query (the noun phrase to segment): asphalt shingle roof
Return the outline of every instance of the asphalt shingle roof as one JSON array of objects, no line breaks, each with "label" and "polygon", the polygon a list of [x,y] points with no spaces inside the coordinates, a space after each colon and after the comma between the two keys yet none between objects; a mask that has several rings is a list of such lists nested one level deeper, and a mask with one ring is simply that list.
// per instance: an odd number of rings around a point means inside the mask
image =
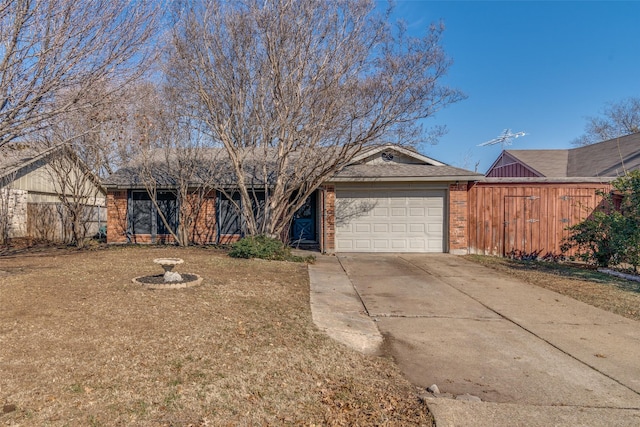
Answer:
[{"label": "asphalt shingle roof", "polygon": [[566,176],[568,159],[569,155],[569,150],[507,150],[506,152],[539,173],[543,176],[561,177]]},{"label": "asphalt shingle roof", "polygon": [[362,164],[358,165],[351,165],[346,167],[335,176],[338,178],[399,178],[422,177],[440,177],[444,178],[451,177],[463,177],[476,176],[481,177],[482,175],[463,169],[446,165],[440,166],[417,164]]},{"label": "asphalt shingle roof", "polygon": [[0,147],[0,177],[4,177],[21,168],[46,155],[51,152],[61,149],[61,146],[53,147],[48,147],[44,145],[36,143],[31,143],[21,142],[19,143],[11,143]]},{"label": "asphalt shingle roof", "polygon": [[544,150],[504,150],[509,154],[545,177],[561,178],[566,177],[614,177],[622,175],[626,171],[640,169],[640,133],[633,134],[581,147],[570,149]]},{"label": "asphalt shingle roof", "polygon": [[[383,164],[377,163],[365,163],[348,165],[335,175],[335,179],[347,181],[352,179],[356,181],[370,179],[407,179],[411,178],[440,180],[468,180],[481,179],[482,175],[471,171],[446,165],[442,165],[398,163]],[[208,162],[203,159],[201,167],[206,177],[219,176],[217,184],[233,184],[234,173],[228,159],[216,151],[212,151],[216,160]],[[144,186],[144,182],[141,176],[142,169],[138,166],[133,165],[119,170],[107,178],[104,183],[107,187],[130,188],[140,188]],[[153,175],[158,187],[170,187],[175,185],[172,175],[167,172],[166,162],[158,161],[154,170]],[[258,178],[261,174],[261,170],[256,170],[257,174],[252,174],[250,169],[254,166],[261,166],[264,159],[254,163],[247,162],[248,168],[245,172],[248,179],[255,183],[262,183]]]}]

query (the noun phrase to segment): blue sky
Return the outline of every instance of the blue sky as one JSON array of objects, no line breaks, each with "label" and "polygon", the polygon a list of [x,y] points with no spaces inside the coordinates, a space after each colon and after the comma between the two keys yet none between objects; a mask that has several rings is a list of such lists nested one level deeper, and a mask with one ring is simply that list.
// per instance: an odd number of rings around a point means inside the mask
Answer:
[{"label": "blue sky", "polygon": [[572,148],[571,141],[583,133],[587,116],[598,115],[608,103],[640,95],[640,1],[614,2],[570,1],[509,2],[396,0],[394,17],[403,19],[412,33],[420,35],[431,22],[442,20],[446,26],[443,45],[454,62],[445,82],[465,92],[468,98],[441,111],[424,124],[445,124],[449,130],[437,145],[420,147],[424,154],[449,164],[474,170],[477,161],[478,171],[484,173],[501,151],[500,144],[481,148],[476,145],[499,136],[506,127],[514,132],[525,131],[529,135],[513,140],[510,149]]}]

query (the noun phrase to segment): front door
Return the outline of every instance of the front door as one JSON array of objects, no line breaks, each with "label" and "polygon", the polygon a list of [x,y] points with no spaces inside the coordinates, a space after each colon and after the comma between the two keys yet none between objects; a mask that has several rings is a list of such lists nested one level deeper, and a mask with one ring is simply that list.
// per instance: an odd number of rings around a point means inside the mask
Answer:
[{"label": "front door", "polygon": [[315,194],[307,199],[304,204],[294,215],[291,233],[291,238],[293,242],[306,241],[316,241],[316,220],[315,216],[316,208],[316,199]]}]

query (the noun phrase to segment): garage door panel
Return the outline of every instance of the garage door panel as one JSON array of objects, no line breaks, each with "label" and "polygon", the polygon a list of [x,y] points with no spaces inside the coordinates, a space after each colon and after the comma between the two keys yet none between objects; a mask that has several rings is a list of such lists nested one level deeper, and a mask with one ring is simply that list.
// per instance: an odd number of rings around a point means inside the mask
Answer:
[{"label": "garage door panel", "polygon": [[443,229],[443,224],[439,224],[432,223],[428,224],[427,225],[427,229],[428,233],[434,233],[440,235],[442,235]]},{"label": "garage door panel", "polygon": [[425,248],[425,244],[424,240],[419,240],[413,239],[409,241],[410,247],[412,249],[423,249]]},{"label": "garage door panel", "polygon": [[[389,215],[389,211],[388,208],[384,207],[377,207],[373,209],[373,216],[376,217],[386,217]],[[364,215],[366,218],[367,215],[363,213],[363,217]]]},{"label": "garage door panel", "polygon": [[373,240],[373,247],[380,250],[387,249],[389,248],[389,244],[388,240],[382,240],[376,239],[378,240]]},{"label": "garage door panel", "polygon": [[377,223],[373,225],[373,231],[376,233],[388,233],[389,231],[389,224],[387,223]]},{"label": "garage door panel", "polygon": [[391,226],[391,232],[394,233],[406,233],[407,229],[407,225],[406,224],[402,224],[392,223]]},{"label": "garage door panel", "polygon": [[343,191],[337,188],[336,197],[336,246],[339,251],[384,252],[443,252],[444,209],[445,190],[408,190],[383,192],[378,190],[351,190]]},{"label": "garage door panel", "polygon": [[354,228],[355,228],[354,232],[357,233],[370,233],[371,231],[371,224],[363,223],[357,223]]},{"label": "garage door panel", "polygon": [[412,223],[414,224],[409,224],[409,232],[414,233],[424,233],[425,231],[425,224],[423,223]]},{"label": "garage door panel", "polygon": [[371,240],[367,239],[357,239],[359,240],[355,240],[355,249],[368,249],[372,248],[372,244]]}]

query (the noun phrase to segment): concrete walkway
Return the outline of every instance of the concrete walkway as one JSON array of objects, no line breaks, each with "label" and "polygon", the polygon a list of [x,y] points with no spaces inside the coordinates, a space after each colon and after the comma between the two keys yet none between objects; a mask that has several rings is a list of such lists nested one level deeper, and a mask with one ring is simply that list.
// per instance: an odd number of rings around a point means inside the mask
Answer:
[{"label": "concrete walkway", "polygon": [[366,354],[378,354],[383,339],[372,318],[368,316],[362,302],[337,258],[330,256],[318,256],[314,264],[309,265],[309,272],[311,287],[310,294],[313,322],[322,330],[334,339],[354,349]]},{"label": "concrete walkway", "polygon": [[[361,351],[372,353],[379,351],[380,337],[376,330],[380,330],[387,340],[386,346],[409,380],[421,387],[437,384],[442,394],[427,400],[439,426],[514,425],[640,425],[640,324],[541,288],[523,283],[481,266],[451,255],[375,255],[351,254],[334,257],[319,257],[317,263],[310,267],[312,309],[315,322],[331,336]],[[469,395],[481,397],[482,403],[454,400]]]}]

